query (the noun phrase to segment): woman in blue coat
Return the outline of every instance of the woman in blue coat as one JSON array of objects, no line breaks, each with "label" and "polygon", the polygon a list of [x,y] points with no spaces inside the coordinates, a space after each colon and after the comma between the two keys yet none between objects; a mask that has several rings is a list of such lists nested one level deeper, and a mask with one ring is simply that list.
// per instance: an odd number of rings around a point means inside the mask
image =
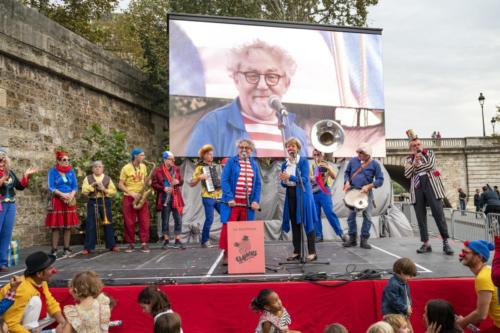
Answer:
[{"label": "woman in blue coat", "polygon": [[315,206],[311,185],[309,181],[309,165],[307,159],[300,156],[299,152],[301,148],[300,140],[293,138],[289,138],[286,143],[286,149],[289,156],[282,165],[279,177],[281,181],[282,186],[286,188],[285,203],[283,213],[283,222],[282,227],[283,231],[289,232],[291,223],[292,234],[292,238],[294,249],[293,255],[287,258],[288,261],[298,260],[301,254],[302,224],[303,224],[307,238],[308,254],[306,260],[313,261],[317,259],[315,244],[314,219],[316,215]]}]

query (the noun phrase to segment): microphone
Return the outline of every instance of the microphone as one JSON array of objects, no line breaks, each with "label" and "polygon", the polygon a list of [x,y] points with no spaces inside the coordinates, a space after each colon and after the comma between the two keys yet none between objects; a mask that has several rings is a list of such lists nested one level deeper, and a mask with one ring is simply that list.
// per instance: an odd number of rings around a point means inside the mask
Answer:
[{"label": "microphone", "polygon": [[275,95],[271,95],[268,100],[268,105],[273,109],[278,112],[281,116],[287,116],[288,114],[288,112],[281,102],[280,98],[279,97]]},{"label": "microphone", "polygon": [[241,154],[242,157],[245,161],[247,157],[247,152],[245,151],[244,150]]}]

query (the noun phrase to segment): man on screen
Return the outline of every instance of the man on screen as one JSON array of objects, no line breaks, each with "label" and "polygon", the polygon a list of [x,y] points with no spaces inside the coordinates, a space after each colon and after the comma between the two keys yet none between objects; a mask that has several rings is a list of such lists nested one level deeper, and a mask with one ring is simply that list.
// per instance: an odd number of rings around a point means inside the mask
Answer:
[{"label": "man on screen", "polygon": [[[240,139],[250,139],[255,143],[257,156],[284,156],[282,138],[279,126],[279,114],[269,106],[269,97],[274,95],[280,99],[287,92],[296,69],[296,63],[285,50],[278,46],[268,44],[259,40],[231,50],[227,67],[240,95],[230,103],[203,116],[195,126],[188,143],[186,152],[186,156],[196,156],[199,149],[206,144],[211,144],[220,156],[231,156],[236,154],[235,142]],[[295,114],[289,113],[285,125],[285,137],[296,137],[301,141],[302,147],[301,155],[306,155],[307,145],[306,135],[302,129],[295,124]]]}]

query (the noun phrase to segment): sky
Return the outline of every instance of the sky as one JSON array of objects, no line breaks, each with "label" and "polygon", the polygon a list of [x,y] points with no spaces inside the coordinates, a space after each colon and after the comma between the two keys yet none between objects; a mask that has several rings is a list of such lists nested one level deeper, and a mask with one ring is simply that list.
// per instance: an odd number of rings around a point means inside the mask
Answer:
[{"label": "sky", "polygon": [[[443,137],[459,137],[482,136],[482,125],[481,108],[478,101],[480,91],[485,96],[484,113],[486,135],[490,135],[492,131],[491,119],[496,113],[496,105],[500,106],[500,0],[483,0],[479,1],[461,0],[379,0],[379,5],[369,8],[368,27],[382,28],[382,48],[384,69],[386,137],[391,138],[404,138],[406,129],[411,128],[421,137],[430,137],[433,131],[440,131]],[[120,8],[127,8],[129,0],[121,0]],[[500,133],[500,123],[496,127]]]},{"label": "sky", "polygon": [[[478,101],[480,91],[485,97],[484,112],[486,136],[492,133],[491,118],[495,115],[496,105],[500,105],[500,1],[494,0],[470,1],[466,0],[379,0],[379,5],[369,8],[368,23],[370,27],[382,28],[382,51],[383,55],[386,122],[386,137],[391,138],[405,137],[405,129],[412,128],[421,137],[429,137],[435,129],[440,131],[443,137],[459,137],[482,136],[482,125],[481,108]],[[500,122],[495,128],[500,132]]]}]

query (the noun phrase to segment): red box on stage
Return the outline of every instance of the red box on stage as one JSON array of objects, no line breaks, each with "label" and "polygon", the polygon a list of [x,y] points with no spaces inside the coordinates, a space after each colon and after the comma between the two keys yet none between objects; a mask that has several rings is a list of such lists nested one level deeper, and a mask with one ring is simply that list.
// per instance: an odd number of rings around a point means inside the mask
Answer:
[{"label": "red box on stage", "polygon": [[227,224],[228,230],[228,273],[231,274],[258,273],[265,273],[265,259],[264,236],[264,225],[263,221],[247,221],[243,222],[231,222]]}]

